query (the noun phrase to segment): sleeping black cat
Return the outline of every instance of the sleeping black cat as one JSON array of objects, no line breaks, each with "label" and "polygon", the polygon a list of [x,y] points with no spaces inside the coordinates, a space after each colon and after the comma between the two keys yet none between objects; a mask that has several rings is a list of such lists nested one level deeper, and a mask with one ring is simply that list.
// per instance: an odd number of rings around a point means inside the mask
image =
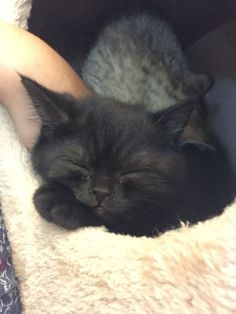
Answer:
[{"label": "sleeping black cat", "polygon": [[111,100],[97,96],[80,99],[75,99],[68,95],[60,94],[50,91],[29,79],[23,77],[22,81],[32,100],[41,121],[41,133],[32,151],[32,160],[35,171],[42,177],[44,182],[34,195],[34,202],[38,211],[45,219],[67,229],[74,229],[89,226],[98,226],[103,225],[113,232],[140,236],[145,235],[151,236],[179,226],[180,221],[196,222],[220,213],[226,204],[233,199],[232,177],[222,150],[198,122],[194,102],[171,107],[158,113],[150,113],[140,106],[130,106]]}]

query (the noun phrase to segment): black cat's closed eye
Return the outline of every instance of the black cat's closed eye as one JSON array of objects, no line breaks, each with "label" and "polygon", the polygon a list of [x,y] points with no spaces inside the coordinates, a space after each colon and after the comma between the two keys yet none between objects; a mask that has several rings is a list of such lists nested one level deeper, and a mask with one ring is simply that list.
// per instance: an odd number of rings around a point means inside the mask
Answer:
[{"label": "black cat's closed eye", "polygon": [[63,176],[65,178],[63,179],[76,180],[88,180],[90,176],[90,172],[89,169],[81,165],[73,163],[73,165],[76,165],[76,167],[73,167],[73,170],[68,172]]},{"label": "black cat's closed eye", "polygon": [[73,165],[79,169],[83,171],[85,171],[89,172],[90,171],[89,167],[88,167],[83,164],[77,162],[73,162]]},{"label": "black cat's closed eye", "polygon": [[90,177],[90,173],[89,171],[84,169],[85,168],[81,168],[77,173],[77,175],[73,177],[79,178],[77,179],[88,180]]},{"label": "black cat's closed eye", "polygon": [[86,166],[83,164],[77,162],[73,162],[73,167],[74,165],[73,169],[74,167],[73,173],[77,173],[77,176],[81,176],[85,178],[89,177],[90,171],[90,169]]},{"label": "black cat's closed eye", "polygon": [[142,169],[138,170],[133,170],[121,173],[120,176],[120,181],[121,181],[137,176],[142,174],[148,170],[145,169]]},{"label": "black cat's closed eye", "polygon": [[65,181],[73,181],[84,180],[88,180],[90,176],[89,177],[89,173],[84,173],[78,171],[78,172],[71,173],[73,172],[68,173],[63,176],[60,177],[60,180]]}]

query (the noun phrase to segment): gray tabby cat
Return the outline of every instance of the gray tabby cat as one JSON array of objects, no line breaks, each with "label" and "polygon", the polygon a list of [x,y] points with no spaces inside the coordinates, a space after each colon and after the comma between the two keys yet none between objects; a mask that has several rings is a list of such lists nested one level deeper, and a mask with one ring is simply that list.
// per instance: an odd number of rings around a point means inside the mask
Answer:
[{"label": "gray tabby cat", "polygon": [[93,48],[90,52],[82,69],[82,75],[87,84],[95,90],[98,94],[112,98],[130,104],[144,104],[151,111],[156,111],[167,108],[179,102],[200,97],[206,94],[212,84],[212,80],[208,76],[200,74],[196,74],[191,71],[188,63],[182,51],[181,46],[178,40],[168,24],[163,20],[157,16],[146,14],[137,14],[134,15],[122,17],[111,23],[105,28],[98,38]]}]

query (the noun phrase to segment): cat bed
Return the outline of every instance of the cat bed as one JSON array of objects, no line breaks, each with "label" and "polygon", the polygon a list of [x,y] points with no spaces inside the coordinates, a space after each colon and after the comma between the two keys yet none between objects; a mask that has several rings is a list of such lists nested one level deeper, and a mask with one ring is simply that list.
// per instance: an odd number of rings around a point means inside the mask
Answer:
[{"label": "cat bed", "polygon": [[[70,232],[61,229],[45,221],[37,214],[32,203],[32,195],[39,184],[31,169],[29,155],[27,151],[19,142],[10,118],[4,108],[0,108],[0,193],[2,209],[12,249],[13,264],[20,283],[20,291],[23,308],[23,312],[32,314],[117,313],[236,313],[236,203],[226,208],[222,215],[192,227],[184,226],[178,230],[168,232],[157,238],[137,238],[112,234],[101,228],[91,228]],[[198,55],[211,39],[212,48],[218,42],[221,29],[217,29],[192,47],[190,53],[198,67],[207,67],[210,72],[217,68],[211,63],[212,67]],[[216,87],[218,92],[222,89],[222,96],[227,80],[220,72]],[[209,96],[212,100],[219,98],[214,89]],[[227,138],[227,132],[220,132],[222,139]],[[220,130],[224,130],[224,126],[214,123]],[[233,150],[227,145],[233,161]],[[232,84],[232,75],[229,75],[231,84],[227,84],[229,89]]]}]

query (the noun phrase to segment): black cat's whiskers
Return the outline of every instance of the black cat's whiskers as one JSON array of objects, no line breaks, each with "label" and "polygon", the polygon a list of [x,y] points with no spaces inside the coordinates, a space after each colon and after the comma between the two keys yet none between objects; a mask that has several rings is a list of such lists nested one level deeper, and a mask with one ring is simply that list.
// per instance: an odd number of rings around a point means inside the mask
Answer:
[{"label": "black cat's whiskers", "polygon": [[155,215],[153,215],[145,206],[145,208],[143,207],[139,204],[131,204],[133,205],[125,209],[128,217],[128,214],[131,219],[131,215],[132,215],[138,218],[145,216],[147,216],[152,219],[156,219]]},{"label": "black cat's whiskers", "polygon": [[153,202],[157,204],[158,204],[158,200],[156,199],[147,198],[141,197],[136,197],[131,199],[134,201],[142,201]]}]

